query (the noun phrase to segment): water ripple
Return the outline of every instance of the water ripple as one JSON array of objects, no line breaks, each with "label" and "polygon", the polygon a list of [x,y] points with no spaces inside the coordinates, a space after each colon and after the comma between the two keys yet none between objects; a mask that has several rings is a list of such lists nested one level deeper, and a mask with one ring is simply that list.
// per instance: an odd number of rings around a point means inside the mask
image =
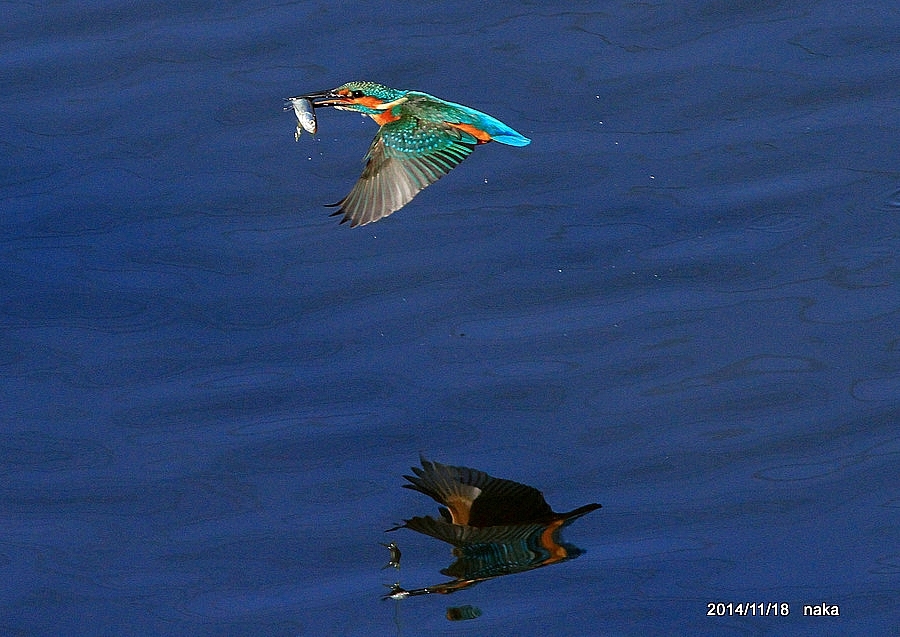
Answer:
[{"label": "water ripple", "polygon": [[0,441],[0,467],[16,467],[22,470],[48,472],[84,471],[106,466],[112,461],[113,453],[108,447],[93,440],[77,438],[56,437],[40,431],[27,431],[4,435]]},{"label": "water ripple", "polygon": [[884,201],[882,205],[882,210],[889,212],[895,212],[900,211],[900,189],[897,189],[887,196]]}]

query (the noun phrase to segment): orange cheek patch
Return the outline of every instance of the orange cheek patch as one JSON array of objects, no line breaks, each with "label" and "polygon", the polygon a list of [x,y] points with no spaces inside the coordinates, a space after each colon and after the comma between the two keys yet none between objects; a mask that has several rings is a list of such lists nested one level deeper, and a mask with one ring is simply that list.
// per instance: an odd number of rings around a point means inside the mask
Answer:
[{"label": "orange cheek patch", "polygon": [[465,132],[471,135],[477,139],[479,143],[488,143],[493,138],[486,132],[477,128],[473,125],[461,123],[448,123],[448,124]]},{"label": "orange cheek patch", "polygon": [[376,97],[368,96],[363,97],[354,99],[353,102],[364,106],[372,108],[376,108],[384,102]]}]

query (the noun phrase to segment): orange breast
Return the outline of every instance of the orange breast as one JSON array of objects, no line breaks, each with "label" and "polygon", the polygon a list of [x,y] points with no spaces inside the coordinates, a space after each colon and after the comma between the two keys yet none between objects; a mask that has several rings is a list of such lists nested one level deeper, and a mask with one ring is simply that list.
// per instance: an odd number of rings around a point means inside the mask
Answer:
[{"label": "orange breast", "polygon": [[381,125],[394,121],[400,118],[392,114],[391,109],[388,109],[376,115],[371,115],[372,119],[377,123]]},{"label": "orange breast", "polygon": [[457,494],[453,494],[446,498],[445,503],[451,514],[452,524],[463,525],[468,525],[470,518],[472,500]]},{"label": "orange breast", "polygon": [[540,537],[541,546],[550,553],[550,557],[542,563],[549,564],[565,559],[567,556],[567,552],[565,548],[556,542],[554,535],[563,524],[564,520],[560,519],[551,523],[545,528]]}]

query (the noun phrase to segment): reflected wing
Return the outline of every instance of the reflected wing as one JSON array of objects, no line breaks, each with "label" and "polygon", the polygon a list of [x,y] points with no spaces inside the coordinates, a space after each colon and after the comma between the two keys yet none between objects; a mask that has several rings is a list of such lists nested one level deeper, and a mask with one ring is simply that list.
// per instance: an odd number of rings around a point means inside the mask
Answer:
[{"label": "reflected wing", "polygon": [[347,196],[335,205],[340,207],[333,215],[344,215],[340,223],[349,222],[352,227],[377,221],[402,207],[414,198],[416,194],[445,175],[472,152],[477,140],[466,133],[446,124],[427,122],[408,116],[383,125],[366,154],[366,165],[360,178]]},{"label": "reflected wing", "polygon": [[531,570],[577,557],[584,551],[559,539],[558,530],[566,525],[559,522],[483,527],[460,526],[430,517],[417,517],[406,521],[403,526],[451,544],[455,547],[452,554],[458,559],[447,568],[442,570],[443,574],[467,581],[479,580]]},{"label": "reflected wing", "polygon": [[437,519],[430,516],[418,516],[404,521],[400,528],[407,528],[432,537],[459,547],[475,544],[499,544],[519,542],[524,542],[548,528],[545,524],[535,523],[516,525],[505,525],[485,527],[476,527],[453,524],[441,519]]}]

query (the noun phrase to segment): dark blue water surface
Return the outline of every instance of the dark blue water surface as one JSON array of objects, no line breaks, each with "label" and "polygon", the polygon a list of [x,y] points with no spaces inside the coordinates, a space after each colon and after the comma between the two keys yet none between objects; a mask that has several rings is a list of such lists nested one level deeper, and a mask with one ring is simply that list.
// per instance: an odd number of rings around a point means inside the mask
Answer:
[{"label": "dark blue water surface", "polygon": [[[0,368],[2,379],[0,458],[0,632],[4,635],[898,635],[900,627],[900,11],[895,0],[864,2],[495,3],[232,2],[73,2],[4,2],[0,63]],[[377,125],[355,114],[321,111],[318,137],[293,140],[295,118],[281,111],[283,98],[359,79],[420,90],[489,112],[534,140],[525,149],[489,144],[390,218],[355,230],[337,225],[324,206],[349,192]],[[604,505],[563,532],[586,553],[574,561],[499,579],[454,594],[380,601],[393,580],[409,588],[443,582],[451,547],[407,530],[383,533],[405,517],[435,513],[436,503],[399,486],[419,454],[538,486],[557,511],[596,501]],[[788,604],[789,616],[706,616],[712,602]],[[475,621],[448,622],[444,610],[469,603],[483,611]],[[390,538],[404,550],[402,571],[383,570]],[[838,604],[840,617],[802,617],[802,606]]]}]

